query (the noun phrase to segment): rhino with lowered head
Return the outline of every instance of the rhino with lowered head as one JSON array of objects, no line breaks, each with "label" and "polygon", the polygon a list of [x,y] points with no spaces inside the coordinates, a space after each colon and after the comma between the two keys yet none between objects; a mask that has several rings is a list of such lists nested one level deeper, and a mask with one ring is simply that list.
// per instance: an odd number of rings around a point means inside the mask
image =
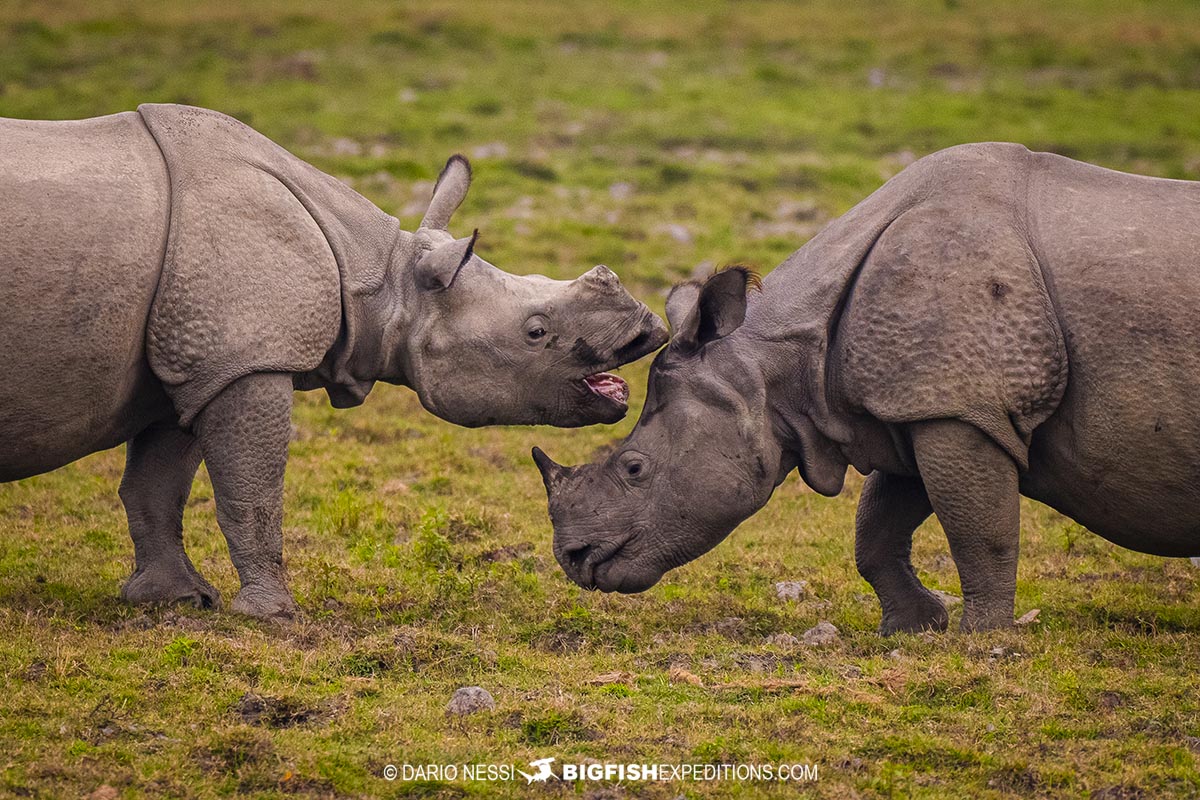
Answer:
[{"label": "rhino with lowered head", "polygon": [[947,610],[918,580],[910,560],[913,530],[932,513],[941,520],[962,582],[965,630],[1012,625],[1018,552],[1020,494],[1045,502],[1120,546],[1163,556],[1200,556],[1200,184],[1123,174],[1014,145],[993,143],[956,147],[917,161],[809,242],[766,278],[758,293],[748,272],[736,268],[674,289],[666,304],[673,339],[652,366],[645,410],[631,435],[600,463],[565,469],[534,449],[548,491],[556,557],[570,578],[585,587],[633,593],[649,588],[668,570],[703,555],[764,504],[791,469],[822,495],[838,494],[850,463],[867,476],[857,511],[855,561],[882,601],[882,632],[946,628]]},{"label": "rhino with lowered head", "polygon": [[503,273],[474,254],[475,237],[455,239],[446,227],[469,187],[470,170],[465,158],[450,158],[420,228],[413,234],[359,195],[232,118],[205,109],[145,104],[136,111],[75,122],[0,120],[0,426],[0,482],[53,470],[82,456],[128,442],[121,492],[135,549],[136,569],[121,593],[134,603],[182,601],[216,606],[219,594],[193,567],[182,546],[182,510],[202,458],[214,484],[218,520],[242,584],[232,609],[258,617],[288,616],[294,609],[282,562],[281,509],[293,390],[323,388],[337,407],[358,405],[378,380],[412,387],[428,410],[459,425],[514,424],[582,425],[620,420],[626,410],[627,388],[607,370],[653,351],[667,339],[665,325],[623,289],[614,273],[600,266],[571,282]]}]

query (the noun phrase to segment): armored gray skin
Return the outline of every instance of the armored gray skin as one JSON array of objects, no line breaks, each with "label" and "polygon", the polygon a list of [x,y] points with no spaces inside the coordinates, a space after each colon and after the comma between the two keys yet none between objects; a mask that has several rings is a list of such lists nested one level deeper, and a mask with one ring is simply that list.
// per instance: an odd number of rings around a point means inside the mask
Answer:
[{"label": "armored gray skin", "polygon": [[136,570],[121,591],[128,602],[218,605],[218,593],[193,567],[182,546],[182,511],[199,462],[205,460],[215,489],[218,519],[242,583],[232,609],[257,617],[288,616],[294,611],[282,559],[282,493],[293,390],[324,388],[336,407],[358,405],[378,380],[413,387],[428,410],[458,425],[541,424],[572,426],[619,420],[626,411],[624,384],[602,372],[653,351],[667,339],[665,325],[623,289],[614,273],[601,266],[570,282],[505,274],[473,254],[475,237],[455,240],[445,228],[470,185],[469,164],[457,155],[445,166],[420,229],[412,234],[361,196],[230,117],[200,108],[146,104],[137,111],[77,122],[0,120],[0,435],[0,482],[53,470],[80,457],[127,442],[127,464],[120,490],[135,548]]},{"label": "armored gray skin", "polygon": [[548,490],[556,558],[580,586],[625,592],[644,591],[670,569],[704,554],[764,504],[793,467],[818,493],[838,494],[849,463],[867,476],[856,516],[856,562],[882,601],[882,632],[946,628],[946,609],[919,581],[909,559],[913,530],[933,512],[945,531],[964,591],[964,630],[1012,625],[1018,553],[1019,493],[1044,502],[1122,547],[1167,556],[1200,555],[1200,192],[1200,184],[1123,174],[1005,143],[960,146],[919,160],[834,223],[772,272],[756,293],[746,272],[734,269],[674,289],[666,307],[674,338],[653,364],[645,411],[631,435],[602,463],[564,468],[534,449]]}]

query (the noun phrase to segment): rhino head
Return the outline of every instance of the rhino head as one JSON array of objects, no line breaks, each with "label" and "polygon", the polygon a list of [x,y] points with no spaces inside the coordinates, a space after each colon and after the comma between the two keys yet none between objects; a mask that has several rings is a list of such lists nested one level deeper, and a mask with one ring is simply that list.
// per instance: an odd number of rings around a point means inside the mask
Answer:
[{"label": "rhino head", "polygon": [[[701,556],[729,535],[735,527],[764,505],[796,462],[778,434],[779,419],[769,406],[767,380],[760,366],[760,339],[736,335],[747,311],[747,289],[757,280],[746,270],[735,268],[716,273],[703,284],[692,282],[676,287],[668,299],[667,312],[672,331],[671,343],[656,357],[650,372],[648,397],[634,431],[600,462],[574,467],[559,466],[537,447],[532,454],[545,482],[554,530],[554,555],[568,576],[582,587],[629,593],[647,590],[667,571]],[[824,493],[836,494],[842,486],[837,475],[813,478]]]},{"label": "rhino head", "polygon": [[615,273],[601,265],[568,282],[537,275],[514,276],[495,267],[474,253],[478,234],[456,239],[446,230],[451,216],[465,198],[472,175],[466,158],[451,157],[438,180],[429,208],[416,234],[404,234],[381,290],[363,301],[361,312],[370,318],[361,328],[382,331],[374,347],[360,345],[358,374],[365,380],[381,380],[413,387],[425,408],[447,421],[470,427],[498,424],[546,424],[563,427],[616,422],[627,412],[628,388],[622,379],[607,372],[658,349],[668,339],[665,323],[624,289]]}]

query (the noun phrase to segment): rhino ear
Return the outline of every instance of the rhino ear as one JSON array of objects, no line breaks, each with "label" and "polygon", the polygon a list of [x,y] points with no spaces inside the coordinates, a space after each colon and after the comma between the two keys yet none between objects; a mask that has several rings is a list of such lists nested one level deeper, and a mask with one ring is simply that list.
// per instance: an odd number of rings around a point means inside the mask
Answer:
[{"label": "rhino ear", "polygon": [[463,266],[470,260],[479,233],[477,228],[470,237],[449,242],[426,253],[417,263],[415,268],[416,282],[419,287],[426,290],[439,291],[450,288],[453,284]]},{"label": "rhino ear", "polygon": [[694,281],[676,286],[669,295],[666,304],[666,312],[672,331],[671,346],[687,351],[695,350],[736,330],[744,321],[747,305],[748,290],[759,286],[759,278],[749,268],[734,265],[723,269],[710,276],[703,284]]},{"label": "rhino ear", "polygon": [[464,200],[471,183],[472,174],[470,165],[466,157],[455,154],[448,160],[437,180],[429,207],[421,223],[421,227],[439,230],[446,230],[451,217]]}]

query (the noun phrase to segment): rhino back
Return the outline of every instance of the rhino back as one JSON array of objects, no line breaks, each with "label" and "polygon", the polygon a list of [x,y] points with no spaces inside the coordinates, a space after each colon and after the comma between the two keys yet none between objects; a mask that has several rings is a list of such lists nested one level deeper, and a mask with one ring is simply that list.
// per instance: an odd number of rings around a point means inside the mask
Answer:
[{"label": "rhino back", "polygon": [[1168,555],[1200,554],[1200,369],[1200,183],[1129,175],[1040,153],[1028,195],[1031,240],[1045,268],[1066,339],[1071,377],[1059,410],[1036,434],[1031,452],[1032,468],[1024,481],[1026,492],[1064,511],[1105,537],[1130,548]]},{"label": "rhino back", "polygon": [[0,360],[0,481],[42,472],[124,440],[169,406],[148,368],[144,351],[144,330],[161,269],[169,206],[167,175],[159,149],[136,113],[127,113],[87,120],[53,122],[0,120]]}]

